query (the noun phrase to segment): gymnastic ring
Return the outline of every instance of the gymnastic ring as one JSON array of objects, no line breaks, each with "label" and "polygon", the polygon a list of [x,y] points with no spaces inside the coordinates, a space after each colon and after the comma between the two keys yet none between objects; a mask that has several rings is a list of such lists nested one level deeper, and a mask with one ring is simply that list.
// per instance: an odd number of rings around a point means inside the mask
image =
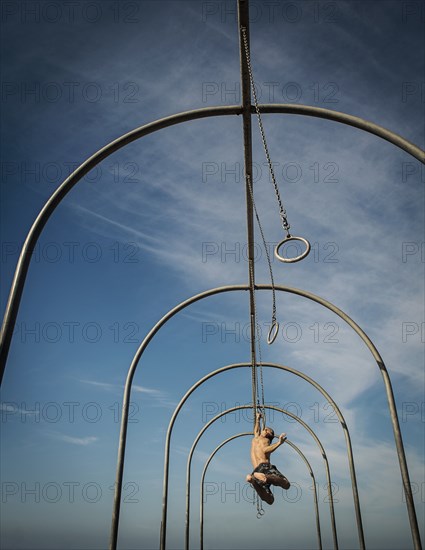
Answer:
[{"label": "gymnastic ring", "polygon": [[257,513],[257,519],[261,519],[262,517],[265,513],[265,511],[263,510],[259,510]]},{"label": "gymnastic ring", "polygon": [[[289,235],[278,244],[275,249],[275,257],[279,260],[286,263],[294,263],[299,261],[305,258],[309,253],[311,249],[311,246],[308,240],[302,237],[294,236]],[[283,245],[290,241],[300,241],[304,243],[307,249],[300,255],[293,258],[286,258],[280,255],[279,250]]]},{"label": "gymnastic ring", "polygon": [[272,344],[273,344],[277,337],[279,330],[279,322],[275,319],[274,319],[268,333],[267,340],[267,344],[271,345]]}]

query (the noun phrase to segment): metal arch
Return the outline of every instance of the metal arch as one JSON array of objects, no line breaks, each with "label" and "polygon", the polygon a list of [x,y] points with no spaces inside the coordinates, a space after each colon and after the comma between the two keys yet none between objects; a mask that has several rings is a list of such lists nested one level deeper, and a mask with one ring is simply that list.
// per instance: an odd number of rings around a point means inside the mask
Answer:
[{"label": "metal arch", "polygon": [[314,380],[307,375],[290,367],[274,363],[267,362],[262,365],[284,370],[304,379],[316,388],[324,396],[334,409],[337,415],[344,433],[347,451],[351,481],[356,519],[359,542],[359,546],[363,550],[365,549],[365,543],[359,496],[356,476],[353,452],[350,434],[344,416],[336,403],[326,390]]},{"label": "metal arch", "polygon": [[[34,248],[43,229],[51,215],[62,200],[68,193],[88,172],[113,153],[136,140],[159,130],[184,122],[217,116],[236,115],[243,115],[243,108],[240,104],[231,106],[219,106],[187,111],[162,118],[137,128],[119,137],[100,149],[85,161],[67,178],[63,182],[50,197],[41,210],[29,231],[20,254],[11,287],[3,321],[0,338],[0,382],[2,380],[15,324],[29,266]],[[259,106],[262,113],[304,115],[332,121],[355,127],[384,139],[411,155],[421,162],[425,164],[425,152],[415,145],[390,130],[360,118],[340,112],[306,105],[292,104],[264,104]],[[255,112],[251,105],[251,115]]]},{"label": "metal arch", "polygon": [[[333,407],[337,415],[344,433],[347,451],[354,505],[356,516],[356,522],[360,548],[363,550],[365,546],[364,536],[357,483],[352,446],[348,427],[342,414],[337,404],[321,385],[305,374],[292,368],[275,363],[266,362],[261,365],[268,367],[286,371],[299,377],[308,382],[319,391],[328,401]],[[226,371],[238,368],[246,368],[251,367],[251,363],[240,363],[228,365],[206,375],[195,383],[185,394],[177,405],[170,421],[166,436],[164,464],[164,485],[163,518],[162,523],[166,524],[167,505],[168,495],[168,486],[170,443],[173,428],[176,420],[183,406],[192,393],[205,382],[211,378]],[[186,490],[187,506],[187,511],[189,506],[190,493]],[[186,540],[188,540],[188,525],[186,528]],[[190,472],[188,471],[188,477],[190,480]]]},{"label": "metal arch", "polygon": [[313,497],[315,510],[316,524],[316,529],[318,540],[318,546],[319,550],[322,550],[322,543],[321,532],[319,511],[318,504],[318,498],[316,482],[315,476],[313,471],[309,462],[305,456],[302,452],[292,441],[286,440],[286,441],[301,457],[305,463],[308,469],[313,482]]},{"label": "metal arch", "polygon": [[[225,445],[231,441],[237,438],[245,436],[252,436],[254,432],[243,432],[232,436],[228,438],[216,447],[207,460],[204,466],[201,477],[200,488],[200,550],[203,550],[204,531],[203,526],[204,528],[204,483],[206,472],[211,461],[217,452]],[[186,533],[185,546],[186,550],[188,549],[189,545],[189,521],[186,515]],[[190,495],[190,487],[187,487],[187,491],[188,491]]]},{"label": "metal arch", "polygon": [[[306,105],[278,104],[264,104],[259,106],[262,113],[273,114],[285,114],[304,115],[332,121],[357,128],[372,134],[385,140],[391,143],[414,157],[419,161],[425,164],[425,151],[419,147],[395,133],[379,125],[356,116],[333,110]],[[250,112],[255,113],[255,109],[253,106]]]},{"label": "metal arch", "polygon": [[[236,106],[201,109],[173,115],[136,129],[118,138],[98,151],[77,168],[59,187],[52,195],[39,213],[26,238],[16,268],[4,316],[0,338],[0,382],[2,380],[10,345],[28,270],[33,250],[42,231],[50,216],[71,188],[89,171],[109,155],[142,136],[174,124],[199,118],[232,114],[243,115],[245,125],[249,104],[245,104]],[[423,163],[425,159],[425,155],[419,148],[393,133],[378,126],[358,118],[334,112],[307,106],[289,105],[287,111],[282,111],[282,105],[262,105],[263,112],[285,112],[320,117],[354,126],[388,140],[415,157]],[[408,474],[397,416],[399,443],[397,439],[396,427],[393,420],[393,425],[399,457],[412,531],[416,548],[420,546],[420,541],[411,490],[407,484],[408,480]],[[121,448],[121,437],[124,431],[124,447],[125,443],[128,408],[126,414],[122,419],[120,439]],[[122,458],[121,473],[121,482],[124,455],[120,449],[118,463]],[[403,452],[405,471],[400,459],[401,450]],[[393,410],[390,403],[390,410],[393,418],[393,411],[397,415],[394,404]],[[247,13],[248,2],[243,2]],[[114,503],[114,515],[117,508]],[[121,485],[118,489],[121,495]],[[387,384],[387,397],[389,392]],[[129,394],[131,387],[131,378],[130,383]],[[253,109],[251,104],[251,114]]]},{"label": "metal arch", "polygon": [[240,114],[241,108],[237,106],[220,106],[183,112],[160,119],[137,128],[119,137],[100,149],[85,161],[54,191],[41,210],[29,231],[22,248],[15,272],[5,312],[0,338],[0,381],[2,380],[11,341],[26,277],[34,248],[45,225],[56,208],[68,193],[88,172],[113,153],[136,140],[164,128],[188,121],[208,117],[235,114]]},{"label": "metal arch", "polygon": [[[366,345],[377,363],[383,377],[388,404],[390,412],[397,452],[406,499],[408,513],[415,550],[420,550],[421,546],[420,537],[412,491],[396,407],[390,379],[384,363],[377,349],[363,330],[345,313],[330,302],[312,293],[299,289],[277,285],[274,289],[295,294],[313,301],[325,307],[343,319],[360,337]],[[118,526],[121,500],[123,472],[127,431],[130,398],[132,381],[141,356],[149,343],[162,326],[177,313],[192,304],[206,297],[225,292],[249,290],[249,285],[232,285],[208,290],[194,296],[180,303],[162,317],[146,336],[137,350],[129,369],[124,390],[117,464],[117,469],[112,520],[110,549],[114,550],[117,544]],[[271,285],[256,285],[260,290],[271,290]]]},{"label": "metal arch", "polygon": [[[328,492],[334,548],[338,550],[337,532],[335,518],[330,471],[326,453],[320,441],[314,431],[300,418],[294,414],[282,408],[266,405],[265,408],[277,411],[287,415],[294,419],[308,431],[315,441],[319,448],[324,460],[326,474],[327,478]],[[189,533],[190,511],[190,499],[188,496],[188,487],[190,487],[190,470],[193,453],[199,440],[205,431],[216,421],[223,416],[237,410],[248,409],[253,409],[252,405],[242,405],[225,410],[218,414],[203,427],[194,441],[188,457],[187,468],[186,493],[187,498],[186,505],[186,523],[185,550],[189,550]],[[165,550],[166,528],[166,514],[163,514],[161,526],[161,540],[160,549]]]},{"label": "metal arch", "polygon": [[130,401],[132,383],[136,369],[141,357],[149,343],[164,324],[180,311],[195,302],[209,296],[224,292],[228,292],[234,290],[249,290],[249,286],[245,285],[238,285],[230,287],[222,287],[201,293],[190,298],[182,302],[172,309],[158,321],[145,337],[136,352],[129,368],[124,389],[119,440],[114,498],[111,526],[110,545],[110,550],[116,550],[117,544],[119,520],[121,501],[123,474],[127,432]]},{"label": "metal arch", "polygon": [[[195,383],[186,393],[180,401],[175,409],[168,426],[165,445],[163,488],[163,508],[161,526],[161,548],[165,550],[168,497],[169,459],[170,457],[170,443],[173,427],[179,413],[185,403],[192,393],[206,381],[216,375],[231,369],[252,366],[248,363],[243,363],[225,366],[206,375]],[[347,450],[349,462],[357,525],[359,536],[360,547],[365,548],[364,540],[356,480],[353,457],[348,429],[342,414],[334,401],[324,389],[317,383],[306,375],[288,367],[276,364],[270,364],[266,363],[263,365],[288,371],[301,377],[310,383],[323,394],[334,407],[337,413],[346,436]],[[331,488],[330,476],[328,479],[328,488],[329,499],[331,510],[331,517],[335,526],[332,495],[329,491]],[[190,493],[186,487],[186,517],[189,517],[189,509]],[[188,520],[187,518],[186,529],[186,542],[189,537],[188,530]],[[190,481],[190,463],[188,463],[187,477]],[[287,412],[288,416],[292,414]]]},{"label": "metal arch", "polygon": [[[231,436],[221,443],[212,453],[205,464],[201,477],[200,506],[200,550],[203,550],[204,536],[204,483],[206,472],[211,461],[215,455],[224,445],[237,438],[245,436],[252,436],[254,432],[244,432],[239,434]],[[284,441],[297,452],[306,465],[313,481],[313,497],[315,512],[316,529],[318,541],[318,546],[319,550],[322,550],[322,543],[320,523],[316,482],[314,473],[308,460],[299,448],[292,442],[288,438]]]}]

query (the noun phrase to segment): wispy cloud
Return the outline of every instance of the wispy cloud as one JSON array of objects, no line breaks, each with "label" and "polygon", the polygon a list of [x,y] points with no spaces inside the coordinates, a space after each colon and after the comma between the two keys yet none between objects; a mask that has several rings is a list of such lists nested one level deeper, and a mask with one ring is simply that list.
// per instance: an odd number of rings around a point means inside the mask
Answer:
[{"label": "wispy cloud", "polygon": [[24,408],[18,406],[17,403],[9,402],[2,402],[0,405],[0,410],[4,415],[8,417],[16,414],[24,416],[38,416],[40,413],[40,411],[36,409],[32,410],[28,410]]},{"label": "wispy cloud", "polygon": [[55,439],[60,441],[74,445],[81,446],[87,446],[99,441],[99,438],[95,436],[89,436],[81,437],[69,436],[65,434],[55,433],[48,434]]},{"label": "wispy cloud", "polygon": [[135,391],[140,393],[144,393],[153,396],[162,396],[163,392],[162,391],[138,385],[133,385],[132,388]]},{"label": "wispy cloud", "polygon": [[[11,44],[7,80],[17,89],[5,115],[11,138],[4,143],[8,168],[17,171],[8,180],[4,204],[14,205],[19,196],[28,196],[27,206],[7,216],[5,240],[22,240],[45,199],[58,183],[49,178],[55,167],[66,177],[69,165],[83,161],[102,146],[135,127],[187,109],[240,102],[240,82],[236,3],[137,2],[140,32],[129,32],[135,25],[107,22],[113,11],[104,9],[98,25],[43,23],[9,26]],[[33,283],[74,280],[77,300],[62,292],[63,300],[49,300],[44,320],[79,319],[85,306],[102,318],[156,320],[177,302],[207,288],[248,281],[242,124],[239,116],[195,120],[163,130],[127,146],[99,164],[99,178],[86,178],[68,196],[46,227],[41,246],[51,238],[62,242],[91,240],[108,247],[117,241],[134,242],[140,251],[139,263],[83,262],[84,277],[77,278],[79,265],[33,260]],[[418,163],[388,143],[356,129],[320,119],[289,115],[266,115],[263,122],[278,183],[293,233],[309,238],[313,250],[307,260],[287,267],[272,258],[276,283],[306,289],[331,301],[354,319],[374,341],[395,378],[403,381],[394,388],[398,404],[414,401],[421,409],[423,381],[423,264],[418,256],[401,261],[402,242],[424,240],[421,176],[401,179],[404,161],[420,174]],[[423,133],[423,106],[420,101],[421,57],[407,54],[418,49],[423,34],[419,19],[404,21],[396,2],[296,2],[300,20],[292,23],[290,10],[252,1],[251,33],[252,63],[262,102],[287,103],[291,91],[300,91],[298,102],[359,115],[419,142]],[[369,415],[381,378],[374,360],[357,335],[345,327],[339,318],[302,298],[278,292],[278,319],[283,330],[290,321],[302,329],[300,341],[292,343],[280,337],[270,348],[262,341],[263,359],[283,363],[305,372],[324,386],[341,407],[352,434],[362,501],[370,505],[365,515],[370,526],[377,502],[383,516],[376,530],[396,524],[406,514],[391,511],[389,501],[399,489],[400,478],[389,421],[373,425]],[[149,406],[155,429],[145,422],[133,428],[145,429],[154,479],[162,477],[162,456],[156,459],[164,438],[166,408],[173,408],[186,380],[193,383],[202,373],[249,357],[249,341],[203,345],[196,323],[214,322],[225,330],[249,323],[249,294],[235,293],[222,300],[206,300],[177,318],[166,343],[157,340],[150,349],[152,386],[134,385],[132,398]],[[79,400],[83,395],[119,403],[123,389],[118,353],[129,354],[129,346],[108,345],[109,327],[97,346],[40,343],[40,358],[16,336],[14,357],[19,359],[20,376],[11,377],[12,388],[40,401],[41,412],[50,399]],[[278,242],[284,236],[257,126],[253,117],[253,157],[259,176],[253,187],[267,242]],[[267,372],[265,400],[301,405],[305,421],[313,416],[312,403],[324,401],[300,380]],[[342,495],[350,492],[343,433],[339,425],[313,425],[322,439]],[[422,438],[420,412],[402,427],[413,481],[423,484]],[[212,386],[191,399],[190,427],[200,418],[201,399],[246,402],[239,385],[250,385],[249,370],[245,382]],[[282,422],[288,437],[311,457],[321,482],[324,477],[320,453],[306,430]],[[96,436],[71,431],[52,435],[58,448],[103,451]],[[59,373],[68,372],[89,352],[96,356],[77,387],[59,387]],[[234,462],[223,460],[219,455],[210,466],[216,477],[242,480],[237,453]],[[270,322],[271,292],[257,292],[259,323]],[[247,548],[255,545],[245,519],[233,525],[235,534],[246,533],[235,544]],[[3,415],[39,416],[21,401],[1,408]],[[267,265],[259,244],[255,268],[257,282],[270,282]],[[299,464],[286,448],[275,460],[284,473]],[[211,436],[194,456],[199,469],[216,443]],[[327,322],[338,323],[337,343],[324,343]],[[39,308],[39,299],[30,291],[22,319]],[[402,342],[402,322],[416,323],[419,332]],[[32,384],[34,366],[46,373],[48,383]],[[389,548],[397,545],[389,536],[376,535],[376,545]],[[167,369],[166,381],[154,362],[166,366],[168,356],[180,369]],[[10,421],[12,438],[27,437],[23,420],[19,429]],[[69,82],[77,84],[74,102],[64,101]],[[60,102],[48,101],[55,84],[64,96]],[[417,91],[402,100],[403,81]],[[12,280],[11,264],[2,263],[6,282]],[[125,20],[132,10],[115,10],[113,15]],[[277,545],[281,540],[280,519],[275,524]],[[97,87],[103,93],[99,101],[90,101]],[[335,9],[336,21],[328,21],[328,8]],[[206,82],[215,93],[202,96]],[[40,98],[33,94],[33,83],[40,85]],[[25,474],[38,471],[31,453],[32,464]],[[58,38],[52,50],[46,36]],[[334,167],[337,182],[327,183]],[[156,518],[148,527],[157,536]],[[248,444],[242,460],[249,465]],[[41,181],[31,175],[38,166]],[[205,175],[206,163],[216,173]],[[336,263],[329,262],[334,245]],[[379,393],[379,415],[384,405]],[[232,534],[223,546],[236,540]],[[295,170],[300,178],[290,182]],[[18,468],[23,461],[10,460]],[[130,91],[137,90],[133,104]]]},{"label": "wispy cloud", "polygon": [[[154,406],[169,408],[174,408],[177,403],[168,397],[167,392],[153,388],[134,384],[132,386],[132,391],[146,395],[151,401]],[[125,385],[119,384],[115,384],[92,380],[80,379],[81,383],[97,387],[100,389],[122,393]]]},{"label": "wispy cloud", "polygon": [[79,381],[82,383],[98,387],[99,388],[107,390],[115,391],[122,388],[124,387],[116,384],[115,384],[98,381],[81,379]]}]

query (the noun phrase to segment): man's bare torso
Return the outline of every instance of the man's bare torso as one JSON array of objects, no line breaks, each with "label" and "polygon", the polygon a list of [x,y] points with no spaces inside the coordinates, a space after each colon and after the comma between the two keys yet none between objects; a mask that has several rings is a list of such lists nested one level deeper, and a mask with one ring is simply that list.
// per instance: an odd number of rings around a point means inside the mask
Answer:
[{"label": "man's bare torso", "polygon": [[270,463],[270,452],[266,452],[266,449],[270,446],[270,442],[268,438],[259,435],[254,437],[252,441],[251,448],[251,459],[254,469],[261,463]]}]

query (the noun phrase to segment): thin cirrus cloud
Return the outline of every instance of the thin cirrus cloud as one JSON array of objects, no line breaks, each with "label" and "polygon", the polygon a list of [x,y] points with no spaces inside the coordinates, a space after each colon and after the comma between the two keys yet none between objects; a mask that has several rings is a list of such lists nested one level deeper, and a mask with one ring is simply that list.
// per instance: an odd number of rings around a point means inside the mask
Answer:
[{"label": "thin cirrus cloud", "polygon": [[53,438],[59,441],[70,444],[80,446],[88,446],[93,444],[100,440],[95,436],[75,437],[64,434],[58,433],[50,433],[49,435]]},{"label": "thin cirrus cloud", "polygon": [[[168,397],[167,393],[162,390],[147,387],[136,384],[132,384],[132,391],[146,395],[151,400],[151,406],[157,406],[167,408],[175,408],[176,403]],[[123,384],[116,384],[93,380],[80,379],[79,381],[84,384],[94,386],[101,390],[112,391],[116,393],[122,393],[124,386]]]},{"label": "thin cirrus cloud", "polygon": [[10,415],[14,415],[17,414],[23,416],[35,416],[40,414],[40,410],[28,410],[24,408],[18,406],[17,403],[8,402],[0,403],[0,410],[5,419]]},{"label": "thin cirrus cloud", "polygon": [[[402,262],[402,242],[418,242],[422,225],[420,177],[402,181],[402,163],[415,161],[393,146],[359,130],[321,120],[295,116],[264,115],[264,124],[272,159],[277,164],[278,183],[293,231],[312,240],[313,251],[303,263],[285,267],[272,258],[276,284],[306,289],[342,308],[373,339],[391,372],[400,413],[404,402],[420,406],[423,375],[421,331],[423,293],[419,253]],[[130,307],[133,294],[142,295],[147,274],[152,307],[147,303],[142,318],[159,318],[155,295],[166,278],[172,304],[203,289],[228,283],[247,283],[247,259],[230,253],[247,244],[241,117],[222,117],[190,122],[155,133],[124,148],[100,164],[102,178],[89,174],[64,200],[62,214],[47,225],[45,239],[95,241],[108,250],[109,240],[135,243],[140,250],[139,263],[118,265],[113,271],[102,262],[86,265],[91,294],[81,298],[102,328],[111,324],[102,315],[130,321],[139,319]],[[6,159],[18,163],[57,163],[58,167],[83,161],[106,143],[144,123],[188,109],[240,102],[237,19],[225,11],[232,3],[141,3],[140,26],[62,26],[17,25],[18,36],[11,30],[8,80],[51,82],[79,81],[75,103],[47,102],[8,103],[10,139],[5,141]],[[418,60],[405,54],[415,50],[415,28],[401,22],[401,9],[390,2],[336,2],[337,21],[313,21],[313,10],[335,4],[296,3],[305,16],[293,25],[279,17],[256,19],[251,24],[252,64],[263,103],[287,103],[281,89],[291,81],[303,91],[298,103],[328,108],[363,117],[417,142],[421,123],[420,102],[401,100],[402,80],[416,83]],[[278,339],[272,347],[262,346],[263,360],[285,364],[307,373],[324,387],[340,405],[352,436],[369,546],[394,547],[390,536],[377,530],[406,516],[389,499],[401,501],[400,480],[388,415],[380,389],[382,382],[376,363],[357,335],[344,328],[337,317],[300,298],[278,293],[278,322],[298,324],[304,331],[299,344]],[[180,316],[179,332],[171,331],[168,346],[150,348],[152,363],[164,365],[183,345],[191,346],[188,360],[181,365],[191,382],[199,377],[199,363],[218,365],[249,359],[249,342],[227,352],[224,332],[249,323],[247,299],[202,303]],[[120,401],[125,382],[117,368],[99,370],[114,354],[132,352],[127,348],[104,346],[112,337],[107,327],[97,348],[64,343],[64,361],[70,369],[55,369],[50,379],[58,384],[93,349],[100,354],[84,374],[76,375],[75,399],[88,395],[105,409],[104,419],[111,421],[109,401]],[[100,434],[93,425],[87,435],[67,431],[65,414],[59,430],[48,435],[65,458],[59,462],[66,479],[70,451],[82,451],[78,470],[85,473],[89,455],[104,460],[106,449],[116,456],[115,442]],[[185,389],[176,369],[168,369],[166,380],[153,371],[148,386],[133,384],[132,400],[142,401],[153,422],[163,420]],[[254,183],[255,199],[268,243],[279,242],[283,238],[257,125],[253,118],[254,163],[263,173]],[[343,430],[323,422],[314,426],[324,443],[339,490],[338,522],[349,527],[341,510],[351,499]],[[330,411],[311,407],[324,400],[301,381],[266,371],[266,401],[298,402],[308,422],[313,408],[322,420]],[[19,173],[5,191],[15,198],[28,197],[27,214],[8,216],[9,238],[16,239],[35,217],[40,204],[60,181],[19,181]],[[401,425],[413,481],[421,485],[423,478],[419,412]],[[210,467],[217,480],[243,481],[249,461],[248,440],[231,462],[217,457]],[[246,402],[245,379],[235,377],[235,384],[200,395],[198,401]],[[276,420],[276,424],[315,461],[322,460],[318,448],[301,428]],[[22,418],[22,440],[32,431],[31,413],[11,392],[1,407],[3,414]],[[230,420],[204,441],[194,458],[197,468],[217,444],[237,429]],[[152,442],[152,480],[162,479],[162,445],[165,428],[162,423],[143,447]],[[253,547],[245,514],[221,547]],[[24,479],[32,469],[6,444],[10,459],[9,479]],[[25,365],[40,364],[60,348],[59,341],[21,360],[22,379],[26,379]],[[66,279],[70,271],[61,264],[32,266],[42,282],[53,272],[57,281]],[[257,312],[262,329],[270,320],[271,293],[257,292]],[[220,332],[203,347],[188,337],[207,321]],[[81,101],[81,88],[95,80],[104,92],[100,102]],[[275,462],[294,474],[290,481],[304,480],[286,448]],[[258,283],[270,282],[264,251],[254,267]],[[301,180],[293,182],[281,175],[286,162],[302,167]],[[119,308],[103,309],[113,283],[122,294]],[[324,329],[327,323],[338,323],[337,343],[323,343]],[[185,458],[192,442],[186,430],[175,449],[178,458]],[[128,479],[138,480],[142,463],[134,466],[128,453]],[[136,103],[124,102],[129,81],[138,89]],[[201,407],[195,400],[190,414],[191,426],[200,421]],[[337,165],[336,183],[324,183],[328,165]],[[67,314],[58,300],[58,309],[48,313],[60,324]],[[419,331],[402,342],[402,322]],[[137,534],[131,547],[140,545],[140,521],[136,518],[132,527]],[[131,166],[139,168],[135,181],[122,181]],[[116,82],[123,95],[116,102],[110,88]],[[376,398],[379,411],[373,421],[368,416]],[[320,327],[320,342],[313,341],[312,325]],[[47,233],[56,221],[61,224],[58,236]],[[146,528],[157,536],[159,522],[154,521]],[[335,246],[337,263],[326,263],[330,253]],[[276,82],[275,97],[268,98],[269,83]],[[336,103],[323,101],[334,88]],[[206,17],[202,10],[213,6],[217,13]],[[16,423],[10,422],[10,437],[16,437]],[[106,536],[100,535],[96,546],[106,546]],[[372,526],[377,510],[385,518]],[[105,527],[99,523],[90,527],[102,534]],[[48,542],[41,538],[33,543],[44,548]],[[218,170],[206,177],[204,166]],[[78,310],[68,314],[68,319],[78,319]],[[214,252],[205,257],[205,242]],[[6,274],[5,286],[11,283],[12,272]],[[39,393],[39,403],[52,398]],[[238,162],[242,173],[231,175]],[[205,95],[205,83],[215,92]],[[10,546],[19,544],[10,533]],[[33,130],[25,133],[22,121]],[[264,7],[252,1],[253,10]],[[254,239],[260,248],[258,228]],[[14,149],[19,134],[20,150]],[[180,507],[176,499],[169,508]]]}]

